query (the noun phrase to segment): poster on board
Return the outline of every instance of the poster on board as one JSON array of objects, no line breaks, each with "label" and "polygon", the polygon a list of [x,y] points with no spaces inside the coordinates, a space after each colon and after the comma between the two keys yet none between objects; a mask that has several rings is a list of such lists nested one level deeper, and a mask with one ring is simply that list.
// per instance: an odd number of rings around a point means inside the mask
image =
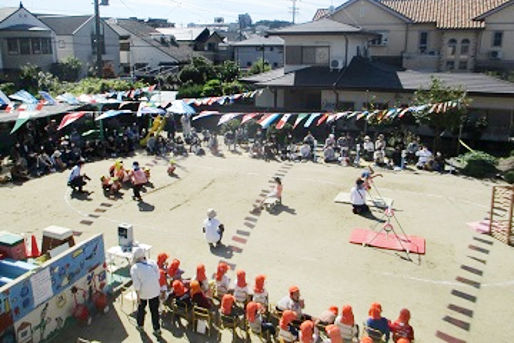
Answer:
[{"label": "poster on board", "polygon": [[50,273],[50,268],[46,268],[31,276],[30,280],[32,288],[33,297],[34,301],[34,307],[38,307],[37,306],[53,296],[52,283]]}]

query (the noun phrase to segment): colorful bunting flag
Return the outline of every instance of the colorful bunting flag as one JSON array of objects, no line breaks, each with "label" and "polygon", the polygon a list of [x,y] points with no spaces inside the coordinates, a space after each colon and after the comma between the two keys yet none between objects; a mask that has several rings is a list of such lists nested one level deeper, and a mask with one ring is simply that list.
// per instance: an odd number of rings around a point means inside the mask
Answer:
[{"label": "colorful bunting flag", "polygon": [[296,128],[299,123],[304,119],[310,115],[311,114],[305,113],[300,113],[297,118],[293,126],[293,129]]},{"label": "colorful bunting flag", "polygon": [[59,126],[56,130],[60,130],[69,125],[75,121],[79,119],[87,113],[87,112],[82,111],[80,112],[76,112],[67,114],[63,117]]},{"label": "colorful bunting flag", "polygon": [[279,121],[276,126],[276,129],[282,129],[287,122],[291,116],[291,113],[287,113],[283,115]]},{"label": "colorful bunting flag", "polygon": [[304,125],[305,128],[308,128],[317,117],[321,116],[321,113],[312,113],[307,120]]},{"label": "colorful bunting flag", "polygon": [[38,100],[32,95],[26,91],[24,90],[19,90],[15,94],[8,96],[12,99],[20,101],[27,104],[37,104],[38,102]]},{"label": "colorful bunting flag", "polygon": [[325,119],[326,121],[329,115],[330,114],[326,113],[322,115],[319,119],[316,124],[316,126],[320,126],[324,121],[325,123]]},{"label": "colorful bunting flag", "polygon": [[51,95],[47,92],[43,91],[39,91],[40,96],[41,95],[45,102],[45,105],[55,105],[56,103],[56,102]]},{"label": "colorful bunting flag", "polygon": [[241,122],[241,125],[245,124],[245,123],[254,118],[260,115],[260,113],[251,113],[244,115],[244,116]]},{"label": "colorful bunting flag", "polygon": [[263,129],[267,129],[275,120],[279,118],[280,114],[277,113],[273,114],[265,115],[259,122]]}]

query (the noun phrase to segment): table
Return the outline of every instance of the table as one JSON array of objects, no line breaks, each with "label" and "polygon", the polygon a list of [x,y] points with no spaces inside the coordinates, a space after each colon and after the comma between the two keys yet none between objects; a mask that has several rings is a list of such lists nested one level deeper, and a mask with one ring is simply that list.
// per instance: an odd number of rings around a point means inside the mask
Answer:
[{"label": "table", "polygon": [[107,250],[106,253],[107,260],[109,264],[114,264],[114,261],[117,257],[126,260],[131,265],[133,258],[133,253],[136,248],[141,248],[144,250],[146,258],[150,258],[150,253],[152,246],[147,244],[139,243],[132,246],[132,249],[128,252],[125,247],[117,246],[112,247]]}]

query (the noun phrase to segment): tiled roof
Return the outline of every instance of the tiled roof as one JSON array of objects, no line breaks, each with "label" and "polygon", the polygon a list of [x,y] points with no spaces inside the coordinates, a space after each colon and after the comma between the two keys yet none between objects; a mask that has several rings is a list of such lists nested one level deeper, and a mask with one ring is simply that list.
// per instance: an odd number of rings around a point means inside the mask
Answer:
[{"label": "tiled roof", "polygon": [[177,47],[172,45],[166,46],[157,41],[150,36],[153,34],[161,34],[157,30],[144,23],[131,19],[112,19],[110,22],[111,27],[120,35],[125,34],[120,28],[136,36],[158,49],[175,59],[179,62],[186,63],[190,61],[192,57],[197,56],[197,54],[190,48],[186,46],[181,46]]},{"label": "tiled roof", "polygon": [[19,7],[2,7],[4,8],[0,8],[0,23],[19,9]]},{"label": "tiled roof", "polygon": [[335,84],[335,89],[382,91],[413,92],[419,89],[427,89],[431,82],[431,78],[438,78],[446,85],[452,87],[461,87],[471,94],[483,95],[514,96],[514,83],[505,81],[479,73],[438,73],[411,71],[412,70],[402,71],[387,65],[369,61],[355,56],[349,66],[339,71],[332,71],[328,68],[310,67],[284,74],[284,69],[278,69],[273,73],[265,73],[246,78],[241,81],[251,82],[261,87],[293,87],[333,89]]},{"label": "tiled roof", "polygon": [[329,19],[324,18],[319,20],[285,27],[278,29],[268,31],[268,35],[276,35],[280,36],[285,35],[293,35],[316,34],[324,34],[322,35],[331,34],[358,33],[362,32],[361,28]]},{"label": "tiled roof", "polygon": [[327,8],[320,8],[319,10],[318,8],[312,20],[315,21],[321,19],[325,17],[329,14],[330,14],[330,10]]},{"label": "tiled roof", "polygon": [[48,26],[58,35],[72,35],[80,27],[93,16],[89,15],[85,16],[67,16],[45,15],[39,15],[38,18],[39,19]]},{"label": "tiled roof", "polygon": [[239,42],[233,43],[231,44],[236,47],[247,46],[283,46],[284,44],[284,40],[277,36],[272,36],[266,37],[260,36],[254,35],[256,36],[252,36],[245,40]]},{"label": "tiled roof", "polygon": [[477,16],[496,8],[510,1],[508,0],[370,0],[377,1],[398,13],[410,19],[415,23],[435,23],[438,29],[467,29],[482,28],[486,25],[482,22],[473,20]]}]

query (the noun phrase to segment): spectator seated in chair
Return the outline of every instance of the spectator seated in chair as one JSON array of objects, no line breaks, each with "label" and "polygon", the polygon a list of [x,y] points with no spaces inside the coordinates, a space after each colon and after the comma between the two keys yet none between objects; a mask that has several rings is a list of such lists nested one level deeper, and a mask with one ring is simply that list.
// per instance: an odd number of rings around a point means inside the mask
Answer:
[{"label": "spectator seated in chair", "polygon": [[181,280],[176,280],[172,282],[172,290],[171,297],[175,299],[176,303],[180,306],[189,306],[191,303],[191,298],[187,288],[185,286]]},{"label": "spectator seated in chair", "polygon": [[414,340],[414,331],[412,327],[409,323],[410,317],[410,311],[404,308],[400,312],[399,316],[396,321],[389,323],[389,327],[392,334],[393,342],[399,343],[402,338],[407,340],[408,343]]},{"label": "spectator seated in chair", "polygon": [[336,317],[334,324],[338,326],[344,343],[349,343],[353,342],[353,339],[356,338],[358,339],[359,331],[359,327],[355,323],[353,311],[351,305],[343,305],[340,315]]},{"label": "spectator seated in chair", "polygon": [[220,308],[220,313],[226,316],[231,317],[235,319],[239,316],[243,314],[242,309],[237,307],[235,304],[236,298],[231,294],[226,293],[222,298]]},{"label": "spectator seated in chair", "polygon": [[260,275],[256,276],[255,280],[255,284],[254,288],[253,297],[252,296],[253,301],[258,303],[262,305],[266,308],[268,307],[268,293],[264,286],[265,279],[266,279],[265,275]]},{"label": "spectator seated in chair", "polygon": [[201,287],[202,291],[207,292],[205,293],[209,292],[210,287],[209,286],[209,282],[206,276],[205,265],[200,263],[197,267],[196,275],[195,280],[199,282]]},{"label": "spectator seated in chair", "polygon": [[312,316],[302,313],[302,309],[304,308],[304,300],[300,296],[300,289],[296,286],[291,286],[289,289],[289,295],[282,298],[276,305],[277,309],[281,311],[290,310],[295,312],[296,316],[299,321],[307,320],[311,320]]},{"label": "spectator seated in chair", "polygon": [[214,276],[216,287],[216,296],[221,299],[223,295],[227,293],[229,291],[230,285],[230,278],[225,274],[228,270],[228,266],[225,262],[220,262],[218,265],[217,270]]},{"label": "spectator seated in chair", "polygon": [[237,275],[237,279],[235,280],[234,287],[234,296],[236,301],[245,304],[251,295],[251,294],[246,281],[246,276],[245,271],[241,270],[238,270],[236,274]]},{"label": "spectator seated in chair", "polygon": [[333,324],[329,324],[331,325],[326,326],[325,330],[328,336],[329,337],[322,342],[324,343],[343,343],[340,330],[338,326]]},{"label": "spectator seated in chair", "polygon": [[[368,312],[369,316],[366,323],[367,327],[376,330],[385,335],[386,342],[389,341],[390,331],[388,321],[387,319],[381,316],[382,309],[380,303],[372,303],[370,308]],[[374,339],[378,338],[376,332],[368,330],[368,335]]]},{"label": "spectator seated in chair", "polygon": [[199,282],[195,280],[193,280],[190,284],[190,294],[192,302],[194,305],[210,310],[213,306],[212,300],[205,295],[204,293],[201,289]]},{"label": "spectator seated in chair", "polygon": [[330,324],[334,324],[335,319],[338,315],[338,310],[337,306],[331,306],[330,308],[324,311],[318,316],[316,324],[320,324],[325,326]]},{"label": "spectator seated in chair", "polygon": [[283,340],[288,343],[295,342],[298,338],[298,331],[291,323],[298,318],[295,312],[290,310],[285,310],[282,314],[279,323],[279,332],[278,336]]},{"label": "spectator seated in chair", "polygon": [[430,152],[426,146],[422,146],[415,154],[418,158],[418,162],[416,163],[416,167],[421,170],[421,169],[425,169],[429,166],[429,162],[432,158],[433,156],[432,152]]},{"label": "spectator seated in chair", "polygon": [[338,160],[336,156],[335,151],[332,145],[328,145],[330,146],[325,147],[323,151],[324,158],[324,162],[327,163],[333,163],[338,162]]},{"label": "spectator seated in chair", "polygon": [[247,304],[246,309],[246,318],[251,331],[258,334],[269,332],[270,336],[275,336],[275,328],[272,323],[266,322],[264,321],[262,316],[265,312],[265,308],[259,303],[252,301]]},{"label": "spectator seated in chair", "polygon": [[178,267],[180,267],[180,260],[176,259],[173,259],[171,263],[168,267],[167,272],[168,277],[172,280],[182,280],[182,275],[184,271]]},{"label": "spectator seated in chair", "polygon": [[311,320],[306,320],[300,325],[299,340],[302,343],[314,343],[318,342],[319,336],[317,329],[314,324]]}]

